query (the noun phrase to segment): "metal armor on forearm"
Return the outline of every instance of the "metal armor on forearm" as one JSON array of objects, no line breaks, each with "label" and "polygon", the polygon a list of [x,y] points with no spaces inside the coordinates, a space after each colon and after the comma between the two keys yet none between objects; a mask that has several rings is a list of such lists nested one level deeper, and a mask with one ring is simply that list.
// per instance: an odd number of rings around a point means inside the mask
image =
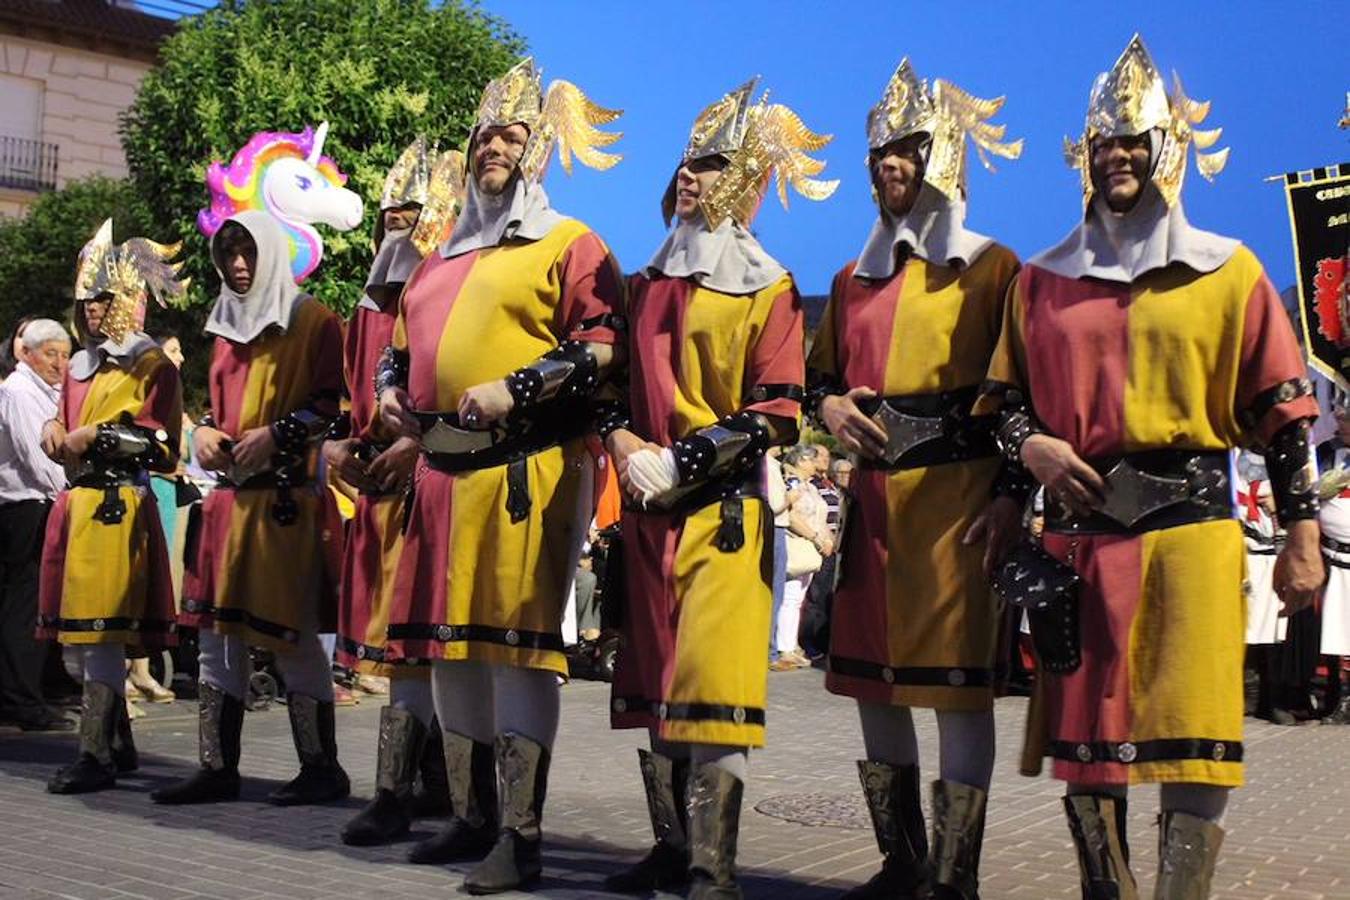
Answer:
[{"label": "metal armor on forearm", "polygon": [[618,400],[604,400],[593,403],[594,427],[596,432],[603,441],[613,432],[620,429],[631,429],[631,417],[629,408],[626,402]]},{"label": "metal armor on forearm", "polygon": [[1285,425],[1274,435],[1266,452],[1265,461],[1276,506],[1276,515],[1279,522],[1286,526],[1291,522],[1304,519],[1317,519],[1320,504],[1316,494],[1316,471],[1309,442],[1310,424],[1305,418]]},{"label": "metal armor on forearm", "polygon": [[835,376],[812,369],[807,372],[807,383],[802,408],[803,414],[809,418],[818,426],[824,430],[825,426],[820,413],[820,404],[827,396],[839,396],[848,392],[844,384]]},{"label": "metal armor on forearm", "polygon": [[330,423],[329,417],[323,416],[311,409],[297,410],[278,420],[270,426],[274,440],[280,452],[296,456],[304,455],[311,440],[322,436],[328,428]]},{"label": "metal armor on forearm", "polygon": [[106,462],[134,461],[144,466],[150,466],[163,461],[165,454],[162,442],[168,439],[167,433],[162,430],[154,432],[145,427],[127,423],[103,423],[97,426],[97,433],[91,449],[91,456],[95,459]]},{"label": "metal armor on forearm", "polygon": [[376,367],[373,386],[377,402],[384,391],[392,387],[406,388],[408,382],[409,364],[409,355],[407,351],[397,349],[387,345],[382,352]]},{"label": "metal armor on forearm", "polygon": [[764,456],[771,444],[769,423],[762,414],[743,411],[728,416],[711,426],[699,430],[676,441],[672,446],[682,486],[688,484],[736,472],[747,472]]},{"label": "metal armor on forearm", "polygon": [[508,375],[505,381],[518,409],[525,410],[555,400],[565,400],[585,397],[592,393],[599,383],[599,366],[597,358],[585,342],[570,340],[543,354],[540,358]]},{"label": "metal armor on forearm", "polygon": [[327,441],[335,441],[351,438],[352,428],[351,412],[344,410],[330,423],[323,437]]}]

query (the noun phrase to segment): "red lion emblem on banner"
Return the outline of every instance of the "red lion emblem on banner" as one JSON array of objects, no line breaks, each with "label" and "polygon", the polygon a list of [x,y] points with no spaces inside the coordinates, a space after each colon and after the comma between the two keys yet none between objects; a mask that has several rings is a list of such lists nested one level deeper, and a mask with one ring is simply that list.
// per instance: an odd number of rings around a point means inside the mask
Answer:
[{"label": "red lion emblem on banner", "polygon": [[1350,345],[1350,326],[1347,322],[1347,308],[1346,275],[1347,261],[1345,257],[1319,259],[1314,281],[1314,293],[1320,333],[1339,347]]}]

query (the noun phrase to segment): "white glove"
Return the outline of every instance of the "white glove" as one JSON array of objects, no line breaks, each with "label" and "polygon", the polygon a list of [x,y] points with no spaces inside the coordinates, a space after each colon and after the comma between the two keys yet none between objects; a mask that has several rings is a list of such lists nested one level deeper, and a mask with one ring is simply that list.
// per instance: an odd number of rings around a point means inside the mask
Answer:
[{"label": "white glove", "polygon": [[651,501],[672,490],[678,485],[679,475],[673,451],[669,448],[664,448],[659,452],[649,449],[641,449],[628,456],[627,468],[629,480],[642,495],[641,499],[644,506]]}]

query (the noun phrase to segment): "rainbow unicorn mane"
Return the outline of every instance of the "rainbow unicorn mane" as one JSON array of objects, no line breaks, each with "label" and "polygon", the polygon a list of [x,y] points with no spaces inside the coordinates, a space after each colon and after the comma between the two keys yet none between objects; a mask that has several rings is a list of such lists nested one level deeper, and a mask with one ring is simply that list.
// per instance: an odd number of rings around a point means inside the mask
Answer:
[{"label": "rainbow unicorn mane", "polygon": [[229,217],[246,210],[260,209],[269,212],[278,220],[288,239],[291,267],[299,283],[317,267],[322,255],[323,242],[316,231],[308,225],[310,218],[276,206],[277,198],[264,188],[269,167],[280,159],[295,159],[306,163],[333,187],[341,188],[348,180],[330,157],[319,155],[316,161],[310,161],[317,144],[321,150],[327,123],[317,130],[307,126],[301,133],[279,132],[260,132],[253,135],[243,147],[236,152],[228,166],[214,161],[208,168],[206,182],[211,198],[209,207],[200,210],[197,219],[198,228],[208,238],[212,237]]}]

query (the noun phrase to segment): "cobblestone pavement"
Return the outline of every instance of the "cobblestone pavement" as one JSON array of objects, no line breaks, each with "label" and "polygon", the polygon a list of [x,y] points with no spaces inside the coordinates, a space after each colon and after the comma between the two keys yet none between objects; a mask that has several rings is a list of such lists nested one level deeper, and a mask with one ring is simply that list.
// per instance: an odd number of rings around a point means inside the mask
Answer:
[{"label": "cobblestone pavement", "polygon": [[[143,768],[112,791],[81,797],[54,797],[43,790],[50,771],[73,756],[73,738],[0,733],[0,898],[219,898],[231,900],[337,897],[443,898],[458,893],[464,870],[406,865],[404,845],[367,849],[345,848],[337,842],[338,829],[372,791],[378,700],[369,698],[358,707],[337,712],[343,763],[352,775],[355,798],[335,807],[278,809],[261,798],[296,768],[285,711],[280,707],[248,716],[244,739],[245,800],[238,803],[186,808],[155,807],[145,793],[195,766],[195,706],[186,701],[155,708],[135,724]],[[818,671],[771,674],[768,746],[753,756],[741,833],[742,880],[750,898],[825,898],[869,877],[879,860],[859,797],[854,761],[862,744],[850,702],[825,694]],[[1228,900],[1350,898],[1350,727],[1283,728],[1249,721],[1247,735],[1248,787],[1236,794],[1213,896]],[[599,897],[603,874],[645,849],[650,836],[635,755],[641,732],[612,732],[606,722],[607,685],[576,681],[564,688],[563,717],[546,809],[545,879],[535,894],[553,898]],[[998,705],[1000,751],[982,868],[982,898],[1077,898],[1076,869],[1054,782],[1020,777],[1015,768],[1026,701],[1012,697]],[[1140,789],[1131,812],[1134,858],[1148,897],[1156,854],[1156,791]],[[924,759],[934,760],[937,736],[931,715],[917,715]],[[436,823],[423,822],[414,836],[428,835]],[[833,824],[807,825],[781,816]]]}]

